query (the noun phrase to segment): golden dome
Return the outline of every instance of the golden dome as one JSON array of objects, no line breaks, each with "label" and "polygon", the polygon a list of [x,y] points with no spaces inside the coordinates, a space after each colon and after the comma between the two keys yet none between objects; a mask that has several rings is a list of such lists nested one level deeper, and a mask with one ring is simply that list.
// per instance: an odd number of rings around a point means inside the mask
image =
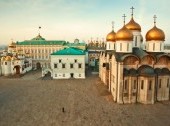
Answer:
[{"label": "golden dome", "polygon": [[116,33],[116,40],[117,40],[120,41],[118,40],[129,41],[133,41],[133,35],[131,31],[124,26]]},{"label": "golden dome", "polygon": [[146,39],[146,41],[153,41],[151,40],[164,41],[165,39],[165,35],[163,31],[155,26],[153,28],[148,31],[145,37]]},{"label": "golden dome", "polygon": [[125,25],[127,29],[132,30],[142,31],[141,30],[141,26],[139,24],[134,21],[133,16],[130,21],[130,22]]},{"label": "golden dome", "polygon": [[11,61],[11,57],[9,56],[8,56],[4,59],[7,61]]},{"label": "golden dome", "polygon": [[110,41],[115,42],[116,40],[116,33],[114,31],[114,30],[108,34],[106,38],[107,41]]},{"label": "golden dome", "polygon": [[3,57],[2,56],[1,61],[4,61],[5,59],[5,57]]},{"label": "golden dome", "polygon": [[16,60],[18,59],[14,56],[10,59],[12,60]]}]

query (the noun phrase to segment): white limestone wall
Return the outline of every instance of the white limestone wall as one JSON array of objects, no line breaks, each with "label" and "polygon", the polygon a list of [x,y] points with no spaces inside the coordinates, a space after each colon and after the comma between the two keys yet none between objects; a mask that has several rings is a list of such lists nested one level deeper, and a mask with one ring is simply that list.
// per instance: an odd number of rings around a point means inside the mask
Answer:
[{"label": "white limestone wall", "polygon": [[[85,78],[85,55],[51,55],[51,68],[53,72],[53,78],[56,79],[66,79],[71,78],[71,74],[73,74],[73,78]],[[54,68],[54,64],[57,64],[57,68]],[[62,64],[65,64],[65,68],[62,68]],[[73,68],[70,68],[70,64],[73,64]],[[81,64],[81,68],[78,67],[79,64]],[[61,63],[59,63],[59,61],[61,58]],[[74,61],[77,60],[77,62]]]},{"label": "white limestone wall", "polygon": [[106,46],[106,50],[115,50],[115,42],[109,41],[107,41]]},{"label": "white limestone wall", "polygon": [[149,52],[163,52],[164,50],[164,42],[162,41],[147,41],[146,44],[146,51]]},{"label": "white limestone wall", "polygon": [[142,45],[141,38],[142,40],[141,32],[137,31],[133,30],[135,31],[132,31],[133,37],[133,43],[132,47],[136,47],[141,48],[141,43]]},{"label": "white limestone wall", "polygon": [[129,53],[133,52],[132,51],[132,41],[116,41],[116,52]]},{"label": "white limestone wall", "polygon": [[11,74],[11,62],[9,61],[4,61],[8,64],[6,66],[4,63],[4,76],[12,75]]}]

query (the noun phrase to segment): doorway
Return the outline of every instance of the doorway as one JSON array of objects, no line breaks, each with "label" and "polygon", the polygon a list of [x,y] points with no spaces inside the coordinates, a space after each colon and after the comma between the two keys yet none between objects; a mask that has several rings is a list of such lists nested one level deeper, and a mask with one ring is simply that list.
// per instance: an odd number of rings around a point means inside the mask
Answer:
[{"label": "doorway", "polygon": [[20,66],[18,65],[13,68],[16,69],[16,74],[20,74]]},{"label": "doorway", "polygon": [[38,69],[41,69],[41,64],[38,62],[36,65],[37,70]]},{"label": "doorway", "polygon": [[72,74],[71,72],[70,77],[73,78],[74,76],[73,72]]}]

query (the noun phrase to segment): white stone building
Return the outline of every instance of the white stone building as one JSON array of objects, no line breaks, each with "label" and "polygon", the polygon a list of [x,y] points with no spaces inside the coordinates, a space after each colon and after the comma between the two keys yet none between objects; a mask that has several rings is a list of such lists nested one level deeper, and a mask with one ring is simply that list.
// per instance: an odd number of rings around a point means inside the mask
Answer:
[{"label": "white stone building", "polygon": [[[141,35],[141,26],[133,20],[133,16],[133,12],[131,19],[129,23],[125,24],[124,20],[124,25],[121,29],[116,32],[112,32],[107,35],[107,39],[108,43],[106,45],[106,50],[101,53],[99,61],[99,76],[104,83],[108,87],[108,91],[111,92],[114,101],[121,104],[124,103],[137,103],[137,102],[145,104],[152,104],[156,102],[156,101],[160,101],[169,100],[170,98],[170,56],[169,54],[165,53],[164,48],[165,35],[163,31],[156,26],[156,20],[154,20],[154,27],[147,31],[145,38],[146,40],[146,45],[143,44],[143,38]],[[113,47],[115,48],[108,48]]]},{"label": "white stone building", "polygon": [[24,74],[25,73],[31,70],[32,70],[32,59],[29,54],[25,54],[24,55],[23,50],[20,50],[16,51],[16,46],[14,42],[12,42],[8,47],[8,52],[4,51],[3,55],[2,53],[1,62],[1,75],[8,76],[17,74],[18,75]]},{"label": "white stone building", "polygon": [[48,73],[51,73],[51,77],[54,79],[62,79],[77,78],[75,79],[81,78],[85,79],[85,51],[77,48],[75,48],[69,47],[71,48],[66,48],[62,50],[55,52],[51,54],[51,69],[47,68],[42,71],[42,76],[44,76]]}]

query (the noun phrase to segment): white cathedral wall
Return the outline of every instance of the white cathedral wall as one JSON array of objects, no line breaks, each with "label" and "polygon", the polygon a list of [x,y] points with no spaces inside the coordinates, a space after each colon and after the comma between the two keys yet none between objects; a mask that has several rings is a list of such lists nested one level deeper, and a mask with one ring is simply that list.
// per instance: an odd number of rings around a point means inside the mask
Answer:
[{"label": "white cathedral wall", "polygon": [[164,42],[162,41],[147,41],[146,44],[146,51],[149,52],[163,52],[164,50]]},{"label": "white cathedral wall", "polygon": [[132,51],[132,41],[116,41],[116,52],[129,53],[133,52]]},{"label": "white cathedral wall", "polygon": [[137,31],[132,31],[133,35],[133,47],[136,47],[141,48],[141,32]]},{"label": "white cathedral wall", "polygon": [[4,61],[8,64],[6,66],[4,63],[4,76],[7,76],[11,75],[11,62],[9,61]]},{"label": "white cathedral wall", "polygon": [[[170,78],[167,74],[167,76],[159,76],[158,79],[157,94],[157,100],[160,101],[169,100],[169,91]],[[161,87],[159,87],[159,81],[161,78]],[[169,78],[169,83],[168,81]],[[169,84],[167,84],[168,82]]]},{"label": "white cathedral wall", "polygon": [[106,50],[115,50],[115,42],[109,41],[107,41],[106,46]]}]

